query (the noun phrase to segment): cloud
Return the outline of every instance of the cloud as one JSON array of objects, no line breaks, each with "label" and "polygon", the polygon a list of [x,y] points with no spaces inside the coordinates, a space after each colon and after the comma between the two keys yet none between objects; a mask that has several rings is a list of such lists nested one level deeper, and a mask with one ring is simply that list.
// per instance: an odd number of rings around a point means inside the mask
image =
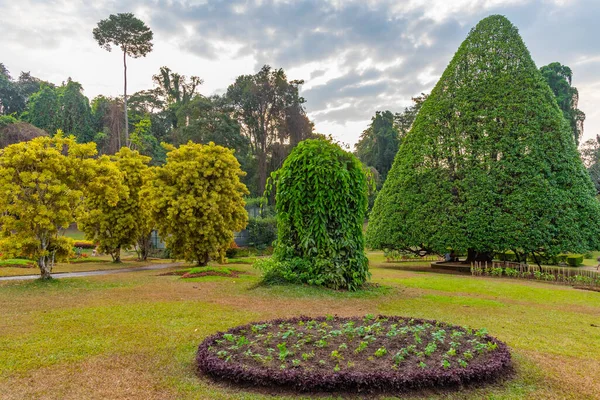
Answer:
[{"label": "cloud", "polygon": [[[200,75],[211,92],[222,92],[237,75],[255,72],[264,64],[285,68],[290,79],[306,79],[302,95],[307,99],[306,108],[317,124],[357,138],[359,132],[348,133],[346,126],[357,127],[362,120],[366,125],[375,111],[387,109],[397,113],[410,103],[411,97],[431,89],[472,27],[481,19],[491,14],[504,14],[518,27],[538,66],[555,61],[571,66],[580,95],[580,106],[588,115],[586,130],[590,136],[600,131],[600,114],[592,111],[600,108],[600,96],[596,95],[600,80],[596,72],[600,59],[600,47],[597,42],[600,32],[597,17],[600,13],[600,2],[596,0],[559,1],[555,0],[360,0],[234,0],[155,0],[150,4],[141,0],[97,1],[91,6],[85,2],[26,0],[0,0],[0,34],[12,60],[18,60],[17,52],[29,62],[35,62],[37,52],[47,58],[49,48],[65,62],[48,64],[40,58],[41,67],[58,69],[61,64],[63,71],[53,70],[51,74],[74,75],[72,68],[77,68],[73,46],[94,46],[90,33],[96,22],[114,12],[133,12],[145,20],[155,33],[155,51],[142,63],[132,64],[132,68],[139,68],[136,76],[132,76],[132,86],[145,84],[161,64],[188,75]],[[82,82],[85,87],[105,88],[109,86],[104,75],[91,73]],[[94,63],[101,64],[99,50],[94,48]],[[114,75],[119,75],[119,65],[114,65]]]}]

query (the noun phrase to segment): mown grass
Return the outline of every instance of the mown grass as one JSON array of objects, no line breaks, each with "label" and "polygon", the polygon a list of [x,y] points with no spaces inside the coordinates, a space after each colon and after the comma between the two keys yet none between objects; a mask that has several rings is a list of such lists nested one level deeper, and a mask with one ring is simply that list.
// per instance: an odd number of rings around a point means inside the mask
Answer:
[{"label": "mown grass", "polygon": [[152,271],[62,280],[0,283],[0,303],[2,307],[0,322],[0,398],[110,399],[234,399],[307,398],[273,390],[254,391],[216,383],[194,374],[194,356],[197,345],[207,336],[217,331],[253,321],[290,316],[336,314],[345,316],[379,313],[436,319],[477,328],[484,327],[512,348],[516,367],[515,376],[509,381],[478,388],[468,388],[461,391],[413,393],[401,398],[500,399],[594,399],[600,391],[600,293],[581,291],[567,287],[535,282],[431,273],[418,265],[383,263],[381,254],[370,254],[373,286],[362,292],[352,293],[302,286],[262,286],[255,271],[247,264],[228,264],[227,268],[248,272],[236,278],[211,276],[186,280],[173,276],[158,276],[162,272]]}]

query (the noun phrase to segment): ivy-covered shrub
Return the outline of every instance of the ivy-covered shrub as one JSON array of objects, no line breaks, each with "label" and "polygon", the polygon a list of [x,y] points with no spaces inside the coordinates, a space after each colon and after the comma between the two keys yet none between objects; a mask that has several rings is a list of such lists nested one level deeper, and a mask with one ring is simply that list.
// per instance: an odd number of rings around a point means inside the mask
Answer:
[{"label": "ivy-covered shrub", "polygon": [[270,185],[275,184],[277,188],[276,203],[278,235],[273,258],[267,269],[270,276],[276,275],[287,281],[327,286],[336,289],[357,290],[369,277],[367,257],[364,252],[364,240],[362,228],[367,207],[367,179],[362,164],[355,156],[342,150],[339,146],[324,139],[302,141],[289,155],[281,168],[273,176]]}]

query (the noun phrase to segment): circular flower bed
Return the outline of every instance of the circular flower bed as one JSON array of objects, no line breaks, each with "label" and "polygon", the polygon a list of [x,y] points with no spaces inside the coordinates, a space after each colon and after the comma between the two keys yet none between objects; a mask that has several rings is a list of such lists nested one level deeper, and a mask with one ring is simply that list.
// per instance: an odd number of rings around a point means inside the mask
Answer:
[{"label": "circular flower bed", "polygon": [[477,331],[430,320],[367,315],[363,318],[321,317],[317,318],[303,317],[268,321],[236,327],[209,337],[200,345],[197,354],[197,366],[199,371],[215,378],[257,386],[278,386],[300,391],[398,391],[422,388],[455,386],[469,383],[489,381],[507,375],[511,370],[511,358],[507,345],[488,335],[485,329]]}]

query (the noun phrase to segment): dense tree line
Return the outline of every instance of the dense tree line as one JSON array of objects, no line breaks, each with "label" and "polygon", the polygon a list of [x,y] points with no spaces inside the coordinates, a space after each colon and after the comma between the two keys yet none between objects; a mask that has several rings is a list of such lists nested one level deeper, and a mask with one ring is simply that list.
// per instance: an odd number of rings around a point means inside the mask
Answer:
[{"label": "dense tree line", "polygon": [[[265,66],[257,74],[240,76],[229,87],[224,95],[204,96],[198,91],[203,82],[198,76],[185,77],[164,66],[153,76],[154,88],[133,93],[128,99],[128,117],[125,125],[123,97],[98,96],[90,101],[84,94],[82,85],[69,78],[59,86],[43,81],[24,71],[16,81],[4,66],[0,64],[0,109],[3,126],[19,122],[40,129],[52,137],[59,129],[66,135],[73,135],[79,143],[96,142],[99,154],[114,155],[124,146],[150,157],[152,166],[165,163],[166,152],[161,143],[180,145],[189,141],[206,144],[212,142],[235,150],[235,155],[247,175],[244,180],[254,197],[263,193],[266,180],[270,173],[279,167],[291,149],[301,141],[314,135],[312,122],[308,119],[304,106],[305,101],[299,94],[300,81],[288,81],[284,70]],[[30,139],[32,134],[23,134],[24,138]],[[44,133],[36,130],[36,137]],[[128,127],[130,133],[128,140],[126,135]],[[25,126],[18,125],[24,131]]]}]

